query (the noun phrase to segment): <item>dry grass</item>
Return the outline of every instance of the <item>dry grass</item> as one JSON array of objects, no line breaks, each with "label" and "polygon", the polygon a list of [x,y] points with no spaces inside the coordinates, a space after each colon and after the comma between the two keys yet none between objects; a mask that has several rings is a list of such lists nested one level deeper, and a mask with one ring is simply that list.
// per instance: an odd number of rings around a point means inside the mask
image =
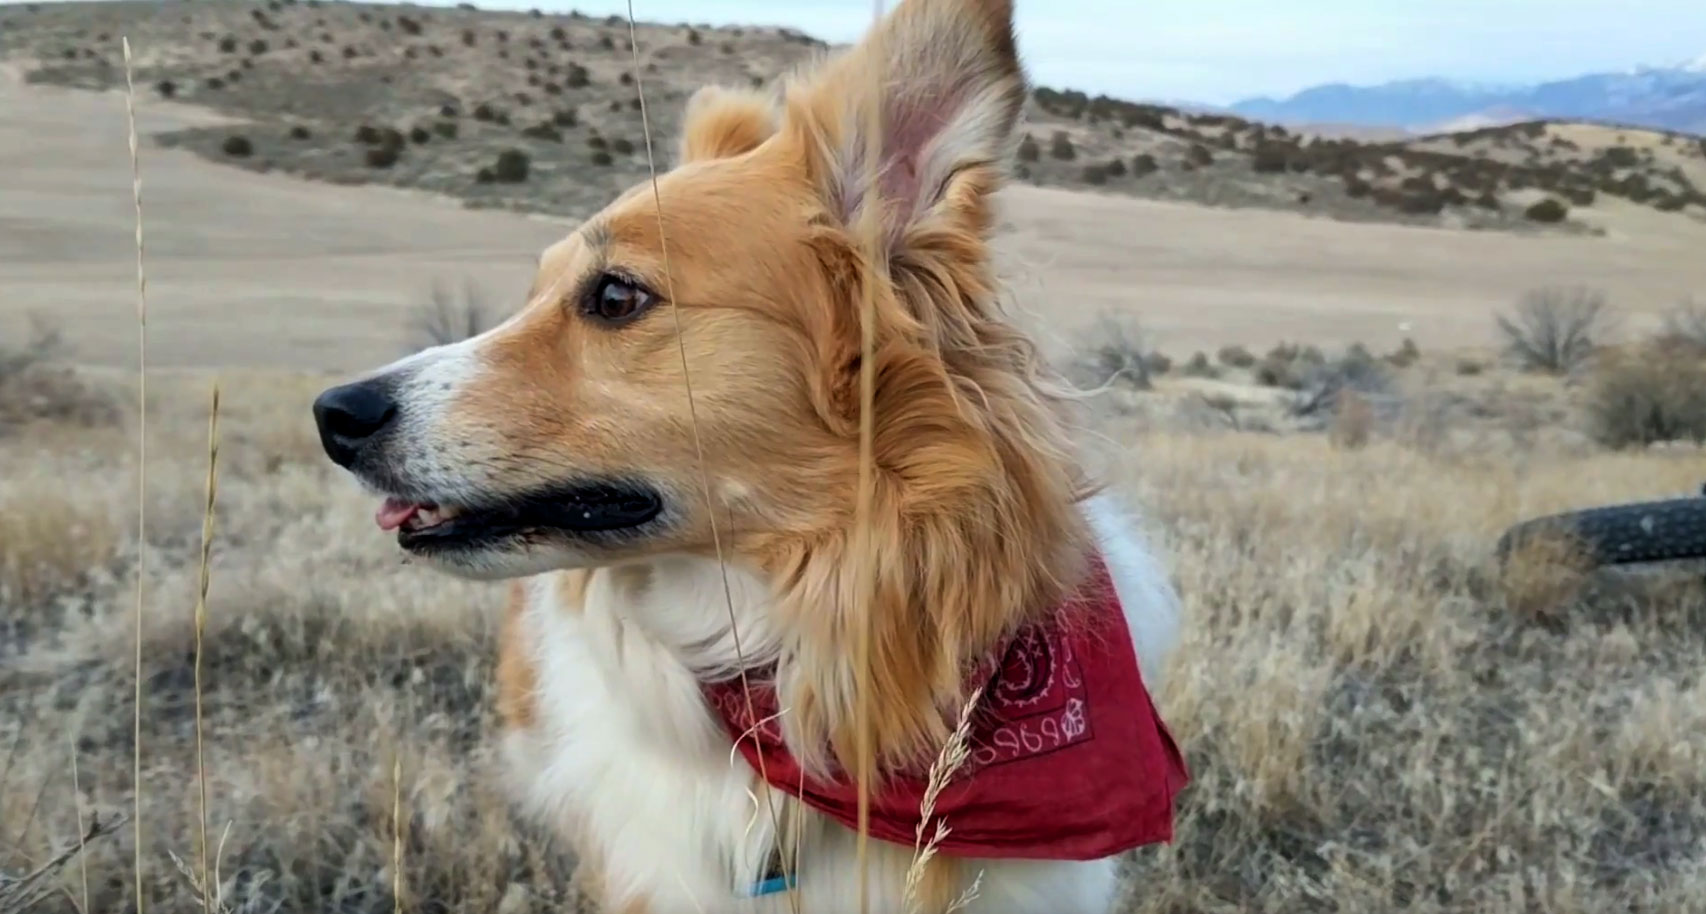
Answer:
[{"label": "dry grass", "polygon": [[0,872],[0,913],[17,914],[44,906],[56,893],[56,888],[64,893],[67,899],[74,898],[62,887],[56,885],[56,879],[87,847],[89,843],[113,833],[124,822],[122,818],[111,821],[92,820],[87,831],[78,833],[75,843],[69,844],[46,861],[15,877]]},{"label": "dry grass", "polygon": [[[1186,662],[1163,704],[1185,740],[1197,775],[1175,847],[1143,862],[1137,882],[1151,891],[1133,910],[1679,911],[1706,888],[1698,863],[1706,816],[1699,793],[1674,789],[1694,771],[1632,776],[1616,735],[1647,715],[1651,696],[1694,687],[1703,651],[1699,630],[1706,619],[1698,586],[1581,590],[1576,601],[1548,606],[1553,625],[1510,610],[1487,562],[1493,536],[1510,520],[1555,508],[1691,488],[1699,468],[1698,457],[1527,457],[1520,477],[1512,454],[1442,460],[1384,445],[1358,452],[1332,451],[1323,441],[1227,438],[1150,442],[1141,485],[1174,543],[1192,618]],[[1680,740],[1694,752],[1706,734],[1660,731],[1647,738]]]},{"label": "dry grass", "polygon": [[[1376,437],[1356,450],[1334,448],[1324,436],[1165,431],[1117,416],[1097,429],[1121,480],[1147,505],[1187,598],[1190,622],[1174,682],[1161,702],[1193,765],[1175,846],[1134,854],[1127,911],[1682,911],[1705,896],[1706,774],[1700,669],[1706,668],[1706,605],[1692,582],[1594,581],[1511,600],[1489,556],[1506,523],[1560,508],[1696,490],[1698,453],[1500,447],[1431,451]],[[218,845],[218,893],[228,911],[391,912],[400,880],[412,910],[563,911],[581,904],[569,863],[547,837],[513,818],[491,774],[492,659],[500,591],[409,567],[372,527],[365,501],[314,450],[307,406],[321,378],[227,377],[221,410],[220,485],[201,647],[208,833]],[[105,817],[131,803],[130,573],[136,556],[134,519],[118,507],[135,498],[135,449],[125,432],[66,425],[56,433],[0,440],[0,515],[56,545],[28,588],[0,595],[0,618],[35,620],[0,649],[0,755],[19,747],[0,783],[0,871],[24,873],[76,840],[93,812]],[[148,613],[141,764],[146,842],[141,858],[150,911],[198,912],[203,898],[171,860],[173,852],[199,871],[194,665],[207,449],[206,379],[162,375],[151,381]],[[129,902],[130,839],[123,833],[88,848],[90,911],[119,911]],[[109,544],[75,561],[91,523]],[[78,745],[81,794],[73,789],[64,747]],[[72,910],[59,894],[41,910]],[[80,895],[77,872],[59,880]]]},{"label": "dry grass", "polygon": [[1700,443],[1706,440],[1706,353],[1690,344],[1680,346],[1674,338],[1667,344],[1642,346],[1608,360],[1594,370],[1588,390],[1587,408],[1593,436],[1608,447],[1644,447],[1655,443],[1681,441]]},{"label": "dry grass", "polygon": [[[135,581],[133,704],[132,798],[134,907],[139,914],[145,909],[146,890],[143,885],[143,795],[141,769],[143,698],[143,652],[148,540],[146,533],[147,457],[148,372],[145,240],[139,146],[135,114],[135,93],[130,42],[127,36],[121,39],[126,85],[127,136],[132,178],[132,196],[135,214],[136,292],[136,324],[138,337],[138,398],[136,446],[138,475],[137,550]],[[199,771],[200,761],[200,691],[199,686],[200,648],[198,635],[196,654],[196,727]],[[202,818],[205,823],[205,803]]]},{"label": "dry grass", "polygon": [[1329,441],[1336,447],[1354,449],[1365,446],[1372,437],[1375,421],[1374,411],[1368,400],[1353,390],[1346,390],[1338,396],[1328,431]]},{"label": "dry grass", "polygon": [[1540,619],[1570,608],[1580,599],[1592,580],[1593,562],[1589,548],[1573,535],[1558,531],[1543,531],[1511,539],[1507,553],[1501,556],[1497,582],[1503,603],[1519,615]]},{"label": "dry grass", "polygon": [[92,391],[64,363],[69,351],[58,329],[40,316],[34,316],[28,334],[20,344],[0,344],[0,437],[20,433],[38,421],[69,422],[85,425],[99,425],[116,421],[118,414],[116,404]]}]

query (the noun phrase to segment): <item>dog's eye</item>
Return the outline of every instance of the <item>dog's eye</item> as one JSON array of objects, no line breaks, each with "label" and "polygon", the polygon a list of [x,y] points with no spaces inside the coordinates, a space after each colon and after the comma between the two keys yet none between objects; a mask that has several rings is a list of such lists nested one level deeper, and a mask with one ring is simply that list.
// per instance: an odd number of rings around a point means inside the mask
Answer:
[{"label": "dog's eye", "polygon": [[597,281],[586,304],[588,312],[593,316],[605,322],[616,324],[634,319],[651,307],[655,300],[652,293],[635,283],[620,276],[606,274]]}]

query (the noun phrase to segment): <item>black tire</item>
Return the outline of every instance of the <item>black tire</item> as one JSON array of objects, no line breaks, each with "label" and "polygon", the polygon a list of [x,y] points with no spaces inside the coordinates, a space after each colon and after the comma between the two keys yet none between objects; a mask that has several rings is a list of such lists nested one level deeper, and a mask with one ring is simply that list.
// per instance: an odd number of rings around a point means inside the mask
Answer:
[{"label": "black tire", "polygon": [[1502,561],[1517,547],[1538,538],[1570,537],[1587,551],[1587,557],[1599,565],[1619,565],[1706,558],[1706,497],[1688,497],[1594,508],[1537,518],[1512,527],[1499,539],[1498,554]]}]

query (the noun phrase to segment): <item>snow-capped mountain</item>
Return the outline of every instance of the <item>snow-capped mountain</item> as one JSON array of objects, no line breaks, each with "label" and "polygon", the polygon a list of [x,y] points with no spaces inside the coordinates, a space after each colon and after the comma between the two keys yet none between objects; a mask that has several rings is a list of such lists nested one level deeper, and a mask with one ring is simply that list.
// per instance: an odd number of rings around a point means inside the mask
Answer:
[{"label": "snow-capped mountain", "polygon": [[1406,80],[1364,87],[1335,83],[1310,88],[1284,99],[1254,98],[1235,103],[1232,110],[1251,119],[1286,122],[1331,122],[1427,129],[1467,119],[1579,118],[1706,134],[1706,55],[1697,60],[1668,67],[1644,67],[1620,73],[1598,73],[1526,86],[1483,86],[1438,79]]}]

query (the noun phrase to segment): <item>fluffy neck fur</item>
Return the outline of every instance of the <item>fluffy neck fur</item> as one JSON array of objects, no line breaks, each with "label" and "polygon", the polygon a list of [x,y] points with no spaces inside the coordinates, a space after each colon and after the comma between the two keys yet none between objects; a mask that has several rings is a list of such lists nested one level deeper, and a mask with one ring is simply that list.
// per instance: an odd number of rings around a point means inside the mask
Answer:
[{"label": "fluffy neck fur", "polygon": [[[823,336],[835,350],[821,354],[825,365],[839,366],[819,394],[823,422],[850,444],[831,477],[840,480],[828,520],[811,530],[752,538],[741,550],[773,585],[772,624],[779,637],[777,679],[787,736],[794,752],[818,773],[852,769],[858,699],[856,647],[860,626],[871,626],[871,742],[880,767],[912,766],[935,756],[963,702],[966,668],[1013,629],[1056,604],[1080,580],[1090,541],[1078,503],[1088,491],[1062,415],[1065,398],[1048,380],[1033,346],[999,314],[984,239],[992,219],[986,198],[996,175],[973,169],[954,182],[939,213],[910,227],[885,269],[866,270],[861,249],[840,229],[826,223],[816,240],[821,264],[840,300],[829,310],[840,322]],[[866,536],[855,525],[860,299],[864,281],[877,282],[874,358],[874,487]]]}]

